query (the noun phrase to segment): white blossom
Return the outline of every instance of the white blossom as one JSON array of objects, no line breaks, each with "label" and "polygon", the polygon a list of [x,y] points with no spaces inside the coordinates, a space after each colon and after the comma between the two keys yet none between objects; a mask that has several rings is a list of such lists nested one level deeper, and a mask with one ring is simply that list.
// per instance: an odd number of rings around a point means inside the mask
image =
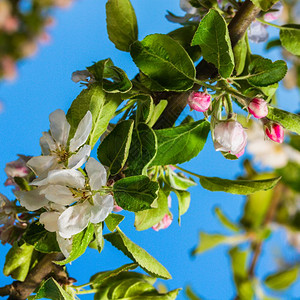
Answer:
[{"label": "white blossom", "polygon": [[255,43],[259,43],[264,42],[268,39],[269,35],[266,29],[267,27],[267,25],[263,24],[258,21],[253,21],[255,22],[252,22],[248,31],[248,36],[249,40]]}]

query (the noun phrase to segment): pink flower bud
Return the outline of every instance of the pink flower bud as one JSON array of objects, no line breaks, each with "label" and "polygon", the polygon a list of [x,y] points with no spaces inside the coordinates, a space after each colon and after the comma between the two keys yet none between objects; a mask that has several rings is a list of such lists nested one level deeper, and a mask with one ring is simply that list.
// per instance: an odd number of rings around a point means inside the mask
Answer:
[{"label": "pink flower bud", "polygon": [[193,92],[189,95],[188,102],[188,103],[191,109],[201,112],[203,112],[207,111],[211,103],[211,95],[203,92]]},{"label": "pink flower bud", "polygon": [[280,143],[282,143],[284,139],[284,130],[282,126],[280,124],[272,122],[269,122],[266,126],[265,131],[268,137],[275,142]]},{"label": "pink flower bud", "polygon": [[281,2],[279,1],[271,7],[271,10],[275,10],[274,11],[266,13],[264,16],[264,20],[268,22],[271,22],[278,19],[280,16],[283,10],[283,6]]},{"label": "pink flower bud", "polygon": [[119,212],[123,210],[124,209],[119,206],[115,204],[113,208],[114,213],[115,212]]},{"label": "pink flower bud", "polygon": [[168,228],[172,222],[173,218],[168,214],[165,214],[165,215],[161,221],[152,227],[155,231],[159,231],[159,230]]},{"label": "pink flower bud", "polygon": [[214,146],[216,151],[223,151],[237,156],[241,156],[247,143],[247,135],[244,129],[240,123],[236,121],[220,121],[216,126],[214,130]]},{"label": "pink flower bud", "polygon": [[259,98],[253,98],[251,102],[249,103],[248,108],[249,112],[256,118],[260,119],[266,117],[268,114],[268,106],[267,102],[263,99]]}]

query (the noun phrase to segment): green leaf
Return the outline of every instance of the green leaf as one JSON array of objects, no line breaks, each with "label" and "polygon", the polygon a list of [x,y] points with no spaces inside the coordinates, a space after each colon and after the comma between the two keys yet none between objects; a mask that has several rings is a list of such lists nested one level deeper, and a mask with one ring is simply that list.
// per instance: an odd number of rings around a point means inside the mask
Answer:
[{"label": "green leaf", "polygon": [[150,127],[153,127],[156,122],[159,118],[165,109],[168,103],[168,101],[166,100],[160,100],[160,102],[156,105],[155,105],[153,113],[151,119],[148,123],[149,128]]},{"label": "green leaf", "polygon": [[196,186],[197,184],[192,178],[188,178],[182,173],[181,172],[177,173],[173,171],[170,167],[167,167],[166,172],[166,181],[173,189],[178,190],[184,191],[193,186]]},{"label": "green leaf", "polygon": [[287,129],[300,135],[300,115],[294,114],[277,108],[269,106],[269,111],[267,116],[269,119],[279,123]]},{"label": "green leaf", "polygon": [[128,257],[135,262],[139,264],[142,269],[152,276],[161,278],[166,279],[171,279],[171,276],[165,267],[163,266],[147,252],[143,249],[134,243],[117,227],[117,232],[107,234],[103,237],[107,240],[114,246],[121,251]]},{"label": "green leaf", "polygon": [[204,188],[211,191],[220,191],[229,193],[234,194],[246,195],[254,193],[260,191],[264,190],[268,190],[272,188],[277,184],[281,177],[271,178],[273,179],[255,180],[233,180],[223,179],[216,177],[210,177],[200,176],[200,183],[202,186]]},{"label": "green leaf", "polygon": [[102,86],[103,90],[109,93],[126,93],[132,88],[132,84],[123,70],[115,66],[110,58],[103,60],[99,61],[86,69],[91,73],[92,73],[97,82]]},{"label": "green leaf", "polygon": [[132,44],[130,52],[133,60],[139,69],[153,81],[167,91],[185,91],[189,89],[193,86],[196,71],[193,62],[181,45],[179,44],[169,36],[161,34],[148,35],[142,42],[136,42]]},{"label": "green leaf", "polygon": [[161,221],[166,214],[169,214],[168,201],[167,195],[165,193],[161,188],[158,193],[157,206],[157,208],[153,208],[141,211],[135,213],[135,220],[134,225],[136,229],[136,230],[141,231],[150,228]]},{"label": "green leaf", "polygon": [[45,299],[60,300],[72,300],[75,298],[74,297],[65,291],[53,278],[50,278],[43,282],[36,295],[32,298],[33,300],[38,299],[47,298]]},{"label": "green leaf", "polygon": [[124,171],[127,176],[145,174],[148,166],[153,160],[156,154],[157,150],[157,139],[154,131],[147,125],[143,123],[139,123],[135,129],[133,130],[131,147],[129,151],[128,162],[127,160],[128,168]]},{"label": "green leaf", "polygon": [[130,45],[138,39],[138,29],[136,16],[133,8],[129,0],[108,0],[106,4],[106,14],[107,30],[109,38],[115,45],[116,48],[122,51],[129,51]]},{"label": "green leaf", "polygon": [[193,290],[192,290],[190,286],[187,286],[185,291],[186,295],[188,298],[188,299],[193,300],[201,300],[201,298],[197,296]]},{"label": "green leaf", "polygon": [[178,221],[179,225],[181,221],[181,216],[186,213],[190,205],[190,203],[191,197],[189,192],[180,190],[174,190],[175,193],[178,199],[178,206],[179,212]]},{"label": "green leaf", "polygon": [[229,219],[222,211],[219,207],[216,207],[215,210],[216,215],[221,223],[227,228],[231,230],[231,231],[238,232],[240,231],[240,228]]},{"label": "green leaf", "polygon": [[179,164],[188,161],[193,158],[197,156],[199,152],[203,149],[205,143],[210,129],[210,125],[208,121],[204,120],[202,120],[195,122],[186,124],[171,128],[156,130],[155,131],[157,138],[158,144],[158,148],[156,156],[150,165],[160,165]]},{"label": "green leaf", "polygon": [[150,121],[153,114],[155,105],[154,106],[153,98],[149,95],[138,95],[137,97],[133,97],[138,99],[137,103],[136,118],[136,123],[147,123]]},{"label": "green leaf", "polygon": [[286,24],[285,26],[284,24],[280,30],[280,40],[283,47],[290,52],[295,55],[300,55],[300,25],[298,24]]},{"label": "green leaf", "polygon": [[34,250],[34,246],[25,243],[20,246],[15,242],[12,247],[7,253],[3,270],[3,274],[6,276],[10,276],[14,279],[20,281],[24,281],[28,273],[36,258],[36,253]]},{"label": "green leaf", "polygon": [[242,251],[237,247],[233,247],[229,252],[229,254],[231,258],[232,267],[233,271],[233,275],[236,287],[237,287],[238,295],[240,299],[253,299],[254,295],[254,289],[252,285],[252,283],[248,276],[248,272],[247,263],[249,255],[249,250],[243,251]]},{"label": "green leaf", "polygon": [[207,62],[214,64],[219,71],[219,74],[224,78],[229,78],[234,68],[234,57],[233,53],[229,34],[225,19],[221,15],[220,13],[213,9],[212,8],[201,21],[193,39],[191,44],[192,46],[199,45],[201,49],[203,57]]},{"label": "green leaf", "polygon": [[[90,247],[97,249],[100,254],[104,247],[103,230],[103,222],[102,222],[98,224],[93,224],[94,228],[95,240],[90,243],[89,246]],[[95,247],[92,247],[92,244],[93,242]]]},{"label": "green leaf", "polygon": [[200,232],[200,241],[198,246],[192,251],[192,255],[200,254],[209,250],[223,243],[227,238],[228,237],[223,235],[217,234],[209,234],[204,232]]},{"label": "green leaf", "polygon": [[111,175],[115,175],[119,173],[123,168],[127,159],[131,142],[134,123],[133,119],[120,122],[116,125],[114,129],[110,132],[98,147],[97,154],[98,158],[102,164],[108,167]]},{"label": "green leaf", "polygon": [[126,210],[134,212],[151,208],[153,201],[157,199],[158,195],[159,186],[157,182],[152,181],[146,176],[141,175],[139,176],[133,176],[121,179],[116,182],[113,187],[113,191],[115,200],[119,206]]},{"label": "green leaf", "polygon": [[105,223],[107,227],[111,232],[115,230],[118,225],[122,222],[125,217],[124,216],[119,214],[115,214],[111,213],[111,215],[110,213],[106,219],[105,218]]},{"label": "green leaf", "polygon": [[89,109],[91,111],[93,120],[93,124],[89,140],[89,144],[93,147],[98,140],[101,135],[106,131],[107,127],[117,108],[122,100],[120,94],[108,94],[103,91],[101,87],[97,84],[91,84],[87,89],[83,90],[73,102],[67,114],[67,119],[71,126],[71,129],[69,139],[73,136],[77,128],[79,123]]},{"label": "green leaf", "polygon": [[73,236],[72,247],[69,257],[67,259],[60,261],[59,261],[54,262],[59,265],[64,265],[71,262],[75,260],[83,254],[90,243],[93,239],[94,231],[94,225],[90,223],[86,229],[79,233]]},{"label": "green leaf", "polygon": [[258,7],[262,10],[266,11],[270,9],[275,3],[279,1],[280,0],[251,0],[254,5]]},{"label": "green leaf", "polygon": [[300,164],[295,163],[293,162],[289,162],[286,166],[280,169],[277,169],[276,172],[278,175],[282,176],[282,182],[287,185],[295,191],[300,192],[299,177],[300,179]]},{"label": "green leaf", "polygon": [[252,60],[249,66],[249,74],[248,82],[253,85],[261,87],[268,86],[274,84],[278,82],[284,78],[287,72],[287,67],[286,63],[282,60],[278,60],[274,62],[268,59],[261,57],[257,57],[253,60]]},{"label": "green leaf", "polygon": [[245,34],[244,37],[238,41],[238,42],[233,49],[235,65],[236,75],[240,75],[243,71],[245,67],[248,49],[247,47],[246,36]]},{"label": "green leaf", "polygon": [[267,277],[264,282],[268,288],[275,290],[283,290],[288,288],[297,280],[299,273],[299,267],[292,267],[294,268],[287,269],[268,276]]}]

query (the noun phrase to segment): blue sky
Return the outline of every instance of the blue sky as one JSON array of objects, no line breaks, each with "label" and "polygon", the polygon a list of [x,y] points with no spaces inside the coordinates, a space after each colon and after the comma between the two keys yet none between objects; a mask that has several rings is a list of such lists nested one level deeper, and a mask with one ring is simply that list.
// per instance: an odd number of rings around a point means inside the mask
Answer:
[{"label": "blue sky", "polygon": [[[130,78],[138,72],[128,53],[118,51],[108,39],[106,32],[105,17],[105,1],[78,0],[71,9],[56,11],[57,24],[51,31],[52,41],[50,45],[41,47],[39,52],[34,58],[20,63],[18,80],[13,83],[0,83],[0,98],[4,102],[5,110],[0,116],[0,154],[0,182],[4,182],[6,178],[4,171],[5,163],[16,159],[16,154],[40,155],[39,140],[41,132],[49,129],[48,115],[58,107],[66,111],[82,88],[70,80],[72,71],[83,69],[96,61],[110,57],[116,65],[125,70]],[[227,233],[213,216],[213,208],[217,205],[236,220],[241,215],[244,202],[243,197],[230,195],[223,193],[211,193],[198,186],[191,189],[192,197],[190,209],[182,218],[181,227],[174,221],[168,229],[156,232],[151,229],[143,232],[136,232],[133,226],[134,218],[133,213],[125,213],[126,217],[120,227],[132,240],[144,248],[164,265],[174,278],[164,283],[171,289],[189,285],[206,299],[233,299],[235,292],[226,247],[220,247],[196,258],[190,258],[190,250],[198,243],[198,231]],[[183,14],[179,8],[179,0],[132,0],[138,19],[140,40],[150,33],[166,33],[178,27],[165,19],[166,10],[170,10],[176,14]],[[130,261],[107,242],[103,252],[99,254],[90,248],[87,253],[68,267],[71,276],[76,278],[80,285],[88,281],[90,276],[97,272],[116,268]],[[242,172],[241,161],[226,161],[221,154],[214,151],[210,137],[201,154],[191,162],[184,164],[183,167],[204,175],[233,178]],[[258,273],[263,274],[276,269],[275,261],[267,254],[267,249],[274,252],[276,241],[285,238],[281,235],[270,240],[268,247],[263,249],[263,258],[258,265]],[[297,110],[299,98],[296,90],[288,93],[281,90],[279,103],[283,108]],[[0,246],[0,269],[4,263],[4,256],[9,246]],[[177,202],[173,195],[172,210],[175,220],[177,219]],[[0,192],[9,197],[13,197],[9,189],[1,185]],[[12,280],[0,274],[0,285],[8,284]],[[254,53],[261,53],[263,46],[254,46]],[[269,58],[278,59],[278,52],[272,51]],[[290,295],[296,295],[297,285],[293,288]],[[81,299],[92,299],[92,296],[82,296]],[[203,115],[193,113],[197,120]],[[185,299],[182,291],[178,299]]]}]

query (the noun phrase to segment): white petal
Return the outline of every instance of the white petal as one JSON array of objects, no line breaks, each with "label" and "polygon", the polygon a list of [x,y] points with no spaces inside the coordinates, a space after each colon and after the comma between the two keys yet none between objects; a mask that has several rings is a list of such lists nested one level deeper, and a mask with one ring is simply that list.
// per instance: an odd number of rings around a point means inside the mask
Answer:
[{"label": "white petal", "polygon": [[91,208],[91,217],[90,222],[96,224],[105,220],[108,215],[112,212],[114,205],[114,200],[112,196],[110,195],[104,196],[100,196],[98,192],[93,198],[94,204]]},{"label": "white petal", "polygon": [[91,211],[91,206],[89,202],[85,201],[86,202],[70,207],[63,212],[59,218],[58,221],[59,234],[63,237],[65,238],[69,238],[85,229],[88,225],[90,219]]},{"label": "white petal", "polygon": [[57,146],[55,142],[51,136],[48,132],[43,132],[43,134],[41,138],[40,139],[40,144],[42,151],[43,154],[45,155],[49,155],[51,151],[55,151],[57,148]]},{"label": "white petal", "polygon": [[26,209],[30,211],[34,211],[39,209],[48,204],[48,201],[43,194],[40,194],[40,190],[38,187],[37,189],[29,191],[14,191],[14,193],[17,198],[20,202],[21,206],[25,207]]},{"label": "white petal", "polygon": [[67,121],[65,114],[62,110],[58,109],[56,110],[50,114],[49,118],[50,122],[50,129],[52,137],[53,137],[58,144],[59,145],[66,146],[66,145],[68,138],[70,129],[70,125]]},{"label": "white petal", "polygon": [[269,36],[265,25],[260,23],[259,21],[256,21],[252,22],[248,31],[248,36],[249,40],[255,43],[259,43],[264,42],[268,39],[268,35]]},{"label": "white petal", "polygon": [[46,171],[47,171],[53,167],[56,163],[56,157],[54,156],[50,156],[44,155],[46,156],[39,156],[33,157],[27,162],[27,166],[33,170],[35,174],[39,176],[40,175]]},{"label": "white petal", "polygon": [[105,169],[103,165],[99,163],[95,158],[90,157],[88,161],[85,166],[89,179],[90,185],[92,190],[98,190],[107,183],[107,174]]},{"label": "white petal", "polygon": [[31,182],[35,185],[39,186],[47,184],[67,186],[77,188],[83,188],[85,184],[85,178],[83,174],[79,171],[72,169],[65,169],[61,170],[53,170],[49,172],[47,178],[45,179],[40,180],[39,178]]},{"label": "white petal", "polygon": [[70,157],[68,161],[68,168],[75,169],[76,169],[82,166],[86,161],[90,155],[91,150],[91,146],[89,145],[83,145],[85,146],[81,147],[79,151],[75,154]]},{"label": "white petal", "polygon": [[62,253],[63,253],[66,258],[68,257],[72,249],[72,239],[67,239],[60,236],[58,232],[56,235],[56,238],[60,249]]},{"label": "white petal", "polygon": [[72,152],[76,151],[79,147],[85,143],[89,136],[92,126],[92,115],[90,111],[87,111],[87,112],[83,118],[80,122],[78,126],[74,136],[70,141],[70,151]]},{"label": "white petal", "polygon": [[61,185],[50,185],[43,189],[42,192],[48,200],[58,204],[65,205],[69,205],[73,203],[76,199],[74,198],[72,193],[69,188],[66,187]]},{"label": "white petal", "polygon": [[45,212],[40,215],[40,217],[39,222],[44,225],[45,229],[50,232],[54,232],[58,231],[58,224],[57,226],[58,219],[60,215],[60,213],[58,212]]}]

